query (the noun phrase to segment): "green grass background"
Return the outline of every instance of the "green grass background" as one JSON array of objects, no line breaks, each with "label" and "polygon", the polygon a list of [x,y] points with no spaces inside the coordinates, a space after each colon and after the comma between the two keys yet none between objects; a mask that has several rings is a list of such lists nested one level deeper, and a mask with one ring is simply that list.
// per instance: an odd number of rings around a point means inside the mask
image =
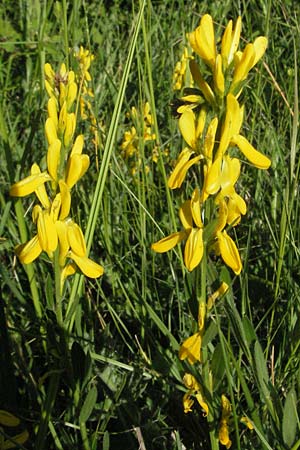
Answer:
[{"label": "green grass background", "polygon": [[[235,231],[244,267],[242,274],[233,279],[230,293],[216,305],[214,320],[207,343],[215,365],[214,374],[219,393],[225,393],[233,404],[232,440],[234,449],[296,449],[300,447],[299,399],[300,391],[299,327],[300,297],[300,249],[298,104],[299,30],[300,8],[298,2],[289,0],[205,1],[62,1],[21,0],[17,2],[3,1],[0,7],[0,276],[1,292],[0,315],[0,408],[18,414],[31,439],[20,448],[37,449],[209,449],[207,421],[198,410],[185,415],[182,406],[184,364],[177,359],[178,346],[191,333],[190,304],[194,279],[184,271],[179,249],[160,256],[151,251],[151,244],[178,228],[177,211],[190,186],[179,192],[169,192],[165,180],[183,145],[175,118],[171,114],[173,68],[180,56],[187,32],[192,31],[206,11],[212,15],[219,36],[229,19],[242,15],[243,46],[260,35],[268,36],[269,44],[263,60],[252,72],[243,94],[246,107],[244,131],[249,141],[272,159],[271,169],[261,172],[244,163],[238,189],[246,200],[249,211]],[[9,185],[28,175],[33,161],[45,165],[46,143],[44,133],[47,100],[43,80],[43,66],[46,61],[58,68],[73,47],[86,46],[95,56],[92,68],[95,114],[101,124],[100,132],[103,144],[99,150],[99,173],[88,124],[81,126],[86,138],[85,150],[91,157],[91,167],[76,188],[72,198],[73,216],[87,233],[92,256],[106,268],[101,280],[71,279],[64,307],[73,317],[67,345],[55,318],[52,266],[43,255],[27,272],[16,259],[13,247],[31,236],[34,231],[31,221],[32,197],[15,201],[8,196]],[[133,178],[119,150],[127,125],[126,113],[133,106],[139,107],[148,100],[155,120],[156,143],[139,144],[144,163]],[[251,431],[237,421],[242,414],[251,417],[256,429]],[[162,156],[157,164],[151,161],[153,146],[159,147]],[[83,289],[80,297],[75,295],[80,282]],[[57,391],[53,391],[54,379],[59,382]],[[164,156],[164,149],[169,149],[169,157]]]}]

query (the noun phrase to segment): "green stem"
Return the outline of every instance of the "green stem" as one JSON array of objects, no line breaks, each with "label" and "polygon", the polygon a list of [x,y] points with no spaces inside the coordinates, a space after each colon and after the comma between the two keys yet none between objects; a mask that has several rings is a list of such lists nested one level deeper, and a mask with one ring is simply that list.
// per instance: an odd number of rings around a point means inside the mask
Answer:
[{"label": "green stem", "polygon": [[55,252],[54,257],[54,269],[55,287],[56,311],[57,321],[59,325],[63,330],[64,328],[63,316],[62,309],[62,300],[61,279],[61,270],[59,262],[59,250],[58,248]]},{"label": "green stem", "polygon": [[[207,280],[207,258],[206,249],[204,245],[204,251],[200,266],[199,265],[200,273],[200,291],[198,296],[198,300],[199,310],[205,311],[205,318],[206,316],[206,302]],[[204,390],[210,394],[211,399],[213,395],[213,387],[211,381],[209,362],[208,356],[207,347],[202,347],[202,371],[204,386]],[[218,437],[216,433],[215,426],[215,417],[210,410],[208,414],[207,419],[209,426],[209,431],[211,447],[212,450],[219,450],[219,442]],[[205,323],[204,325],[203,335],[205,328]],[[196,284],[199,286],[199,283]]]}]

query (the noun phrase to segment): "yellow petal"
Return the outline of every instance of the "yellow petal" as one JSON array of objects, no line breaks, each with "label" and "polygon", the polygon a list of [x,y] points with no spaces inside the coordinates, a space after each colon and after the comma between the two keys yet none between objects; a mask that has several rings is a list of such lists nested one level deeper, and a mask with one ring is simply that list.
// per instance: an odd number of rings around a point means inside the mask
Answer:
[{"label": "yellow petal", "polygon": [[69,157],[67,165],[67,171],[66,182],[69,188],[71,189],[77,182],[89,167],[89,159],[88,155],[86,155],[74,154]]},{"label": "yellow petal", "polygon": [[37,221],[37,226],[38,236],[42,249],[42,250],[46,251],[49,255],[56,250],[58,243],[58,239],[55,225],[50,215],[47,211],[42,211],[39,215]]},{"label": "yellow petal", "polygon": [[83,147],[84,143],[84,134],[83,136],[82,134],[77,136],[74,143],[72,147],[71,153],[70,154],[71,156],[75,154],[82,154]]},{"label": "yellow petal", "polygon": [[57,128],[58,124],[58,119],[57,104],[57,100],[53,97],[51,97],[48,101],[47,105],[48,115],[53,121],[56,128]]},{"label": "yellow petal", "polygon": [[[43,207],[47,210],[50,206],[50,200],[49,200],[45,186],[45,185],[43,182],[35,191],[35,193]],[[31,168],[31,175],[37,175],[41,173],[39,166],[35,163],[34,163]]]},{"label": "yellow petal", "polygon": [[53,119],[54,118],[48,117],[45,124],[45,131],[47,140],[49,145],[56,139],[57,139],[57,128]]},{"label": "yellow petal", "polygon": [[176,165],[172,173],[169,178],[168,183],[168,187],[171,189],[179,188],[181,185],[185,177],[185,175],[186,171],[183,175],[182,170],[186,163],[189,161],[190,157],[194,152],[190,149],[186,147],[180,154],[176,163]]},{"label": "yellow petal", "polygon": [[201,386],[193,375],[189,373],[185,373],[183,377],[183,382],[186,388],[190,390],[191,391],[195,391],[201,390]]},{"label": "yellow petal", "polygon": [[193,49],[206,63],[212,67],[214,66],[216,55],[216,51],[214,31],[214,27],[213,23],[212,18],[209,14],[205,14],[202,18],[199,25],[194,32],[190,33],[189,37],[190,43]]},{"label": "yellow petal", "polygon": [[201,74],[199,68],[197,64],[194,60],[190,60],[190,68],[192,75],[193,79],[200,89],[208,103],[214,105],[215,101],[215,96],[213,91],[209,85],[205,80]]},{"label": "yellow petal", "polygon": [[179,352],[179,359],[181,360],[188,359],[188,361],[192,364],[193,364],[197,361],[201,361],[201,349],[202,339],[201,334],[202,333],[198,332],[186,339],[180,347]]},{"label": "yellow petal", "polygon": [[16,183],[10,188],[10,192],[9,192],[11,196],[20,197],[22,197],[30,194],[37,190],[40,186],[46,182],[51,180],[51,178],[47,172],[45,172],[35,175],[31,175]]},{"label": "yellow petal", "polygon": [[68,264],[62,269],[61,274],[61,292],[63,291],[63,287],[66,279],[67,277],[72,275],[76,273],[76,265],[73,263],[69,263],[71,264]]},{"label": "yellow petal", "polygon": [[256,167],[260,169],[267,169],[269,168],[271,164],[271,160],[267,157],[255,149],[249,142],[246,138],[240,135],[236,135],[232,137],[231,142],[239,147],[240,150],[249,161]]},{"label": "yellow petal", "polygon": [[68,229],[67,225],[65,221],[56,221],[55,224],[59,242],[59,264],[62,268],[65,264],[65,261],[70,248],[69,242],[68,239]]},{"label": "yellow petal", "polygon": [[69,112],[76,98],[77,94],[77,86],[76,82],[72,81],[68,83],[68,87],[67,102],[67,109]]},{"label": "yellow petal", "polygon": [[62,180],[60,180],[59,183],[60,192],[61,196],[61,208],[60,212],[59,217],[60,220],[64,220],[69,215],[71,204],[71,197],[70,190],[67,184]]},{"label": "yellow petal", "polygon": [[225,81],[222,66],[222,58],[220,54],[218,54],[215,63],[213,74],[214,83],[215,91],[221,97],[223,97],[225,89]]},{"label": "yellow petal", "polygon": [[57,173],[60,160],[61,142],[59,139],[54,139],[48,147],[47,156],[47,163],[48,171],[51,176],[53,180],[57,181],[58,175]]},{"label": "yellow petal", "polygon": [[191,208],[191,202],[190,200],[186,200],[180,208],[179,211],[179,216],[182,224],[185,230],[190,230],[193,226],[193,220]]},{"label": "yellow petal", "polygon": [[199,228],[203,228],[203,225],[201,217],[201,208],[200,197],[200,193],[198,188],[196,188],[193,192],[190,205],[192,215],[195,225]]},{"label": "yellow petal", "polygon": [[202,414],[206,417],[207,416],[209,411],[208,404],[205,402],[203,397],[201,393],[197,392],[195,396],[198,402],[204,411],[204,414]]},{"label": "yellow petal", "polygon": [[250,70],[253,66],[253,64],[255,60],[255,49],[253,43],[248,43],[250,44],[247,44],[242,54],[240,61],[236,64],[233,77],[232,85],[232,89],[234,89],[238,82],[239,83],[245,80]]},{"label": "yellow petal", "polygon": [[82,273],[88,277],[93,278],[97,278],[103,275],[104,271],[103,267],[85,256],[79,256],[74,253],[71,250],[69,253],[70,258],[73,259],[76,264],[82,272]]},{"label": "yellow petal", "polygon": [[192,407],[194,403],[193,399],[192,399],[190,394],[189,393],[185,393],[183,397],[183,403],[184,413],[187,413],[192,411]]},{"label": "yellow petal", "polygon": [[222,161],[221,158],[217,158],[209,168],[206,174],[204,182],[204,191],[210,195],[213,195],[218,192],[220,188],[221,176],[221,165]]},{"label": "yellow petal", "polygon": [[203,255],[204,248],[203,241],[203,229],[197,229],[193,228],[190,233],[185,245],[184,256],[184,261],[186,266],[189,271],[191,271],[198,266],[202,259]]},{"label": "yellow petal", "polygon": [[76,118],[74,113],[67,113],[66,122],[66,126],[64,134],[64,144],[67,148],[69,146],[72,140],[76,125]]},{"label": "yellow petal", "polygon": [[237,248],[234,242],[227,233],[225,229],[221,232],[217,233],[219,247],[221,256],[227,266],[228,265],[234,272],[237,276],[242,270],[242,265],[239,253]]},{"label": "yellow petal", "polygon": [[252,62],[252,67],[262,58],[266,50],[268,43],[268,41],[266,37],[262,36],[259,37],[254,40],[253,44],[255,53],[255,57],[253,63]]},{"label": "yellow petal", "polygon": [[191,148],[195,148],[196,144],[196,136],[195,119],[195,115],[193,111],[191,110],[187,110],[180,116],[179,121],[179,123],[178,123],[180,131],[183,137],[186,142]]},{"label": "yellow petal", "polygon": [[159,253],[163,253],[168,251],[175,247],[176,245],[186,237],[186,233],[184,231],[180,231],[172,234],[166,237],[155,243],[153,243],[151,247],[155,252]]},{"label": "yellow petal", "polygon": [[82,257],[86,255],[86,245],[84,237],[81,229],[77,224],[70,220],[67,224],[68,241],[73,252],[77,255]]},{"label": "yellow petal", "polygon": [[234,30],[232,32],[232,21],[230,20],[226,28],[222,38],[221,52],[223,63],[225,69],[230,65],[233,60],[239,44],[241,28],[241,17],[239,16],[236,22]]},{"label": "yellow petal", "polygon": [[42,252],[42,248],[39,241],[38,236],[36,235],[29,241],[25,244],[23,244],[17,247],[16,251],[19,259],[21,263],[26,264],[28,264],[35,260],[40,254]]},{"label": "yellow petal", "polygon": [[213,150],[215,142],[215,137],[218,125],[218,118],[214,117],[210,123],[207,130],[205,138],[203,152],[206,158],[210,160],[212,159],[213,155]]},{"label": "yellow petal", "polygon": [[226,446],[227,450],[228,449],[230,448],[232,443],[229,437],[229,431],[227,423],[225,420],[221,420],[220,426],[219,427],[219,431],[218,436],[219,434],[219,440],[222,445]]}]

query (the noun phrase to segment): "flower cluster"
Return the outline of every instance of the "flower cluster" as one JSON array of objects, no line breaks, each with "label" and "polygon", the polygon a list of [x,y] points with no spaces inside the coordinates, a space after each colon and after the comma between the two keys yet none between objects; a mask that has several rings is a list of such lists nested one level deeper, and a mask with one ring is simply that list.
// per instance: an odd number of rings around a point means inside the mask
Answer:
[{"label": "flower cluster", "polygon": [[[133,176],[141,165],[142,159],[140,152],[140,145],[142,142],[144,146],[148,142],[155,142],[156,136],[153,130],[153,118],[150,110],[150,106],[148,102],[145,102],[142,112],[139,112],[135,107],[131,107],[131,111],[128,117],[134,125],[129,129],[125,131],[121,145],[121,152],[123,157],[127,162],[130,168],[131,173]],[[152,160],[157,163],[158,155],[155,146],[152,150]],[[146,171],[149,171],[149,167],[146,165]]]},{"label": "flower cluster", "polygon": [[61,269],[61,285],[67,276],[74,273],[79,268],[87,277],[96,278],[103,274],[103,267],[88,258],[85,241],[81,228],[70,218],[71,198],[71,191],[74,186],[85,173],[89,166],[89,156],[83,153],[84,137],[81,133],[75,137],[76,115],[74,111],[75,101],[78,95],[78,88],[74,71],[67,71],[64,63],[56,73],[48,62],[45,66],[45,86],[49,97],[47,105],[48,116],[45,125],[45,132],[48,145],[46,157],[47,169],[42,171],[38,164],[34,163],[31,168],[31,174],[11,187],[10,196],[21,197],[34,193],[39,203],[33,207],[32,218],[37,228],[37,234],[28,242],[17,247],[17,253],[21,263],[28,264],[35,260],[43,251],[47,253],[50,259],[54,259],[54,253],[58,251],[59,265]]},{"label": "flower cluster", "polygon": [[[185,46],[182,53],[180,60],[176,63],[173,74],[173,89],[174,91],[179,90],[181,90],[184,85],[187,84],[187,77],[188,61],[194,57],[190,54],[191,52],[188,46]],[[192,88],[193,81],[191,78],[190,83],[190,84]]]},{"label": "flower cluster", "polygon": [[[179,155],[176,165],[168,180],[168,185],[171,189],[180,188],[190,168],[200,166],[197,186],[194,190],[190,199],[182,205],[179,214],[184,230],[171,234],[151,246],[155,252],[162,253],[174,248],[180,241],[185,241],[184,261],[188,270],[192,271],[202,260],[205,242],[208,250],[222,256],[223,261],[237,274],[241,273],[242,265],[240,256],[235,243],[228,233],[227,228],[237,226],[247,209],[244,199],[236,192],[235,187],[240,174],[241,166],[240,158],[236,157],[237,148],[247,160],[257,168],[266,169],[270,166],[270,160],[254,148],[241,132],[244,114],[244,105],[240,105],[238,100],[249,72],[263,55],[267,45],[267,38],[260,36],[252,43],[247,44],[243,51],[238,50],[241,27],[241,17],[238,18],[234,28],[230,19],[222,38],[220,52],[217,51],[213,22],[211,16],[206,14],[202,18],[196,30],[189,35],[190,44],[196,54],[200,57],[210,76],[205,80],[195,59],[190,60],[190,68],[197,88],[177,101],[177,115],[179,115],[179,128],[186,145]],[[214,205],[206,208],[209,199]],[[206,209],[213,211],[208,216]]]}]

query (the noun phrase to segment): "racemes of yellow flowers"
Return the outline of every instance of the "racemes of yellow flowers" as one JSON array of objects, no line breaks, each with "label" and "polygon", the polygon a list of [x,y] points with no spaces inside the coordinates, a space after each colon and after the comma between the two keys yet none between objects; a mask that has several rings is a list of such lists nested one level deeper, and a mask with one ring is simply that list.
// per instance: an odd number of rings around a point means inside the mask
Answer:
[{"label": "racemes of yellow flowers", "polygon": [[89,168],[89,156],[83,153],[84,137],[81,133],[75,137],[76,119],[74,108],[78,93],[78,88],[74,72],[67,70],[63,63],[58,72],[54,71],[48,62],[45,66],[45,86],[49,97],[47,105],[48,116],[45,125],[45,133],[48,145],[46,157],[47,169],[42,171],[37,163],[32,164],[30,175],[13,185],[10,190],[10,195],[16,197],[23,197],[34,193],[38,202],[32,209],[32,218],[37,230],[36,235],[26,243],[17,247],[17,254],[21,263],[28,264],[35,260],[42,252],[46,252],[50,259],[54,258],[55,251],[59,252],[59,263],[61,270],[61,281],[62,287],[66,276],[73,274],[78,269],[85,275],[92,278],[97,278],[103,274],[103,269],[100,265],[88,258],[85,240],[80,226],[70,217],[71,199],[72,189]]},{"label": "racemes of yellow flowers", "polygon": [[[191,90],[178,101],[179,129],[186,145],[180,154],[168,181],[169,188],[173,189],[180,188],[187,176],[188,171],[193,167],[197,176],[197,186],[194,190],[191,199],[186,201],[180,209],[179,214],[184,230],[170,235],[153,244],[152,249],[159,253],[168,251],[181,241],[185,241],[184,262],[190,272],[201,262],[205,245],[207,250],[221,256],[224,262],[238,275],[242,269],[241,259],[235,243],[228,233],[226,228],[235,226],[241,221],[241,216],[246,214],[247,208],[245,201],[234,189],[241,171],[241,162],[239,155],[246,158],[252,165],[260,169],[269,169],[270,159],[254,148],[241,131],[244,117],[244,105],[240,105],[238,99],[246,82],[249,71],[255,66],[266,50],[268,40],[261,35],[252,43],[247,44],[243,50],[239,50],[241,27],[240,16],[233,27],[232,19],[228,22],[220,43],[220,48],[217,47],[213,21],[209,14],[204,14],[198,27],[189,36],[189,42],[196,55],[200,57],[202,66],[197,65],[196,58],[190,60],[190,68],[196,88],[191,94]],[[206,202],[212,203],[209,217],[206,211]],[[211,73],[208,77],[202,76],[203,71]]]}]

